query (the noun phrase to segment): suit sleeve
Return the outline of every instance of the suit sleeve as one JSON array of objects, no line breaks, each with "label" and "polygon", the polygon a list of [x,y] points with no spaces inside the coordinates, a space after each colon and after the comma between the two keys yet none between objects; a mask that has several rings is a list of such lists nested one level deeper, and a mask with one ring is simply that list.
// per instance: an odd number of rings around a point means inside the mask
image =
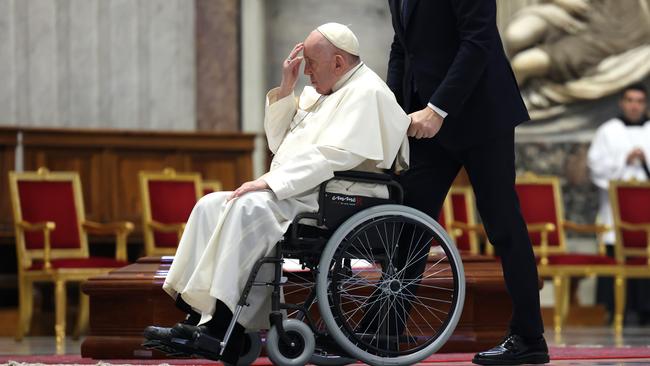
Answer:
[{"label": "suit sleeve", "polygon": [[403,93],[403,85],[405,62],[405,55],[404,50],[396,34],[395,33],[391,47],[388,66],[387,79],[387,84],[397,99],[397,100],[402,105]]},{"label": "suit sleeve", "polygon": [[484,72],[492,49],[499,42],[494,42],[493,38],[496,33],[493,29],[496,25],[496,7],[495,0],[453,0],[451,2],[454,14],[456,18],[458,34],[460,41],[459,49],[444,79],[428,102],[451,115],[458,114],[467,98],[471,95],[474,89]]}]

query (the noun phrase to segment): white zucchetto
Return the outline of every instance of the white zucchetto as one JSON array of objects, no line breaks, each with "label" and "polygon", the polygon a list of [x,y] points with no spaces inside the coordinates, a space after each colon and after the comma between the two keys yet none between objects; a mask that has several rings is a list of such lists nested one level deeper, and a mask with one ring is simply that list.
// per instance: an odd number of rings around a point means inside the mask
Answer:
[{"label": "white zucchetto", "polygon": [[322,35],[336,47],[355,56],[359,56],[359,43],[357,38],[353,32],[345,25],[332,22],[321,25],[317,29]]}]

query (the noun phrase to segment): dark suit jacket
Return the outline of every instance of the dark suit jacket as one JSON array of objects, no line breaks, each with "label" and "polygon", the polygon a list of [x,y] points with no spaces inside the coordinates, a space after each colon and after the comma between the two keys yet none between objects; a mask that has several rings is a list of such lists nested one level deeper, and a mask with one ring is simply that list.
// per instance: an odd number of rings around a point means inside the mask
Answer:
[{"label": "dark suit jacket", "polygon": [[[529,119],[511,68],[505,54],[496,24],[496,0],[409,0],[405,28],[400,20],[402,0],[389,0],[395,34],[391,49],[388,70],[387,83],[403,107],[409,112],[419,104],[425,104],[429,102],[448,113],[437,138],[443,145],[451,147],[466,147],[492,136],[496,136]],[[412,103],[411,95],[419,95],[420,103]]]}]

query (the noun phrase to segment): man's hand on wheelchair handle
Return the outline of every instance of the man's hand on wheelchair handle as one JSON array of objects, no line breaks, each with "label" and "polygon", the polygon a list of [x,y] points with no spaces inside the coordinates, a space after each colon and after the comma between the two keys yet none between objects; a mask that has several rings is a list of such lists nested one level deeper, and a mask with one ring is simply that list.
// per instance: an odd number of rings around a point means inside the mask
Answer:
[{"label": "man's hand on wheelchair handle", "polygon": [[442,126],[443,118],[431,108],[426,107],[421,110],[408,114],[411,119],[411,123],[406,134],[410,137],[413,137],[417,139],[434,137],[439,131]]},{"label": "man's hand on wheelchair handle", "polygon": [[243,184],[238,188],[234,191],[232,193],[228,199],[229,201],[242,195],[249,192],[270,189],[269,185],[262,179],[258,179],[256,180],[247,182]]}]

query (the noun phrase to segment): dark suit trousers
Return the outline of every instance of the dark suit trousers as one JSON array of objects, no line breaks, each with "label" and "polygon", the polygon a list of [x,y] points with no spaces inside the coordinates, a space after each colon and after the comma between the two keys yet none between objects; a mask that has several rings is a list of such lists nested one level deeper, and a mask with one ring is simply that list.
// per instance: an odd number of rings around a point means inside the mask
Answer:
[{"label": "dark suit trousers", "polygon": [[506,285],[513,303],[513,313],[510,326],[512,332],[527,337],[537,337],[544,333],[540,310],[537,267],[527,229],[520,211],[519,202],[514,187],[515,178],[514,129],[508,133],[476,144],[468,148],[460,150],[444,147],[435,139],[410,139],[410,154],[411,168],[398,179],[405,189],[405,204],[429,214],[432,218],[437,218],[447,193],[461,166],[465,167],[474,190],[477,206],[488,236],[501,260]]}]

